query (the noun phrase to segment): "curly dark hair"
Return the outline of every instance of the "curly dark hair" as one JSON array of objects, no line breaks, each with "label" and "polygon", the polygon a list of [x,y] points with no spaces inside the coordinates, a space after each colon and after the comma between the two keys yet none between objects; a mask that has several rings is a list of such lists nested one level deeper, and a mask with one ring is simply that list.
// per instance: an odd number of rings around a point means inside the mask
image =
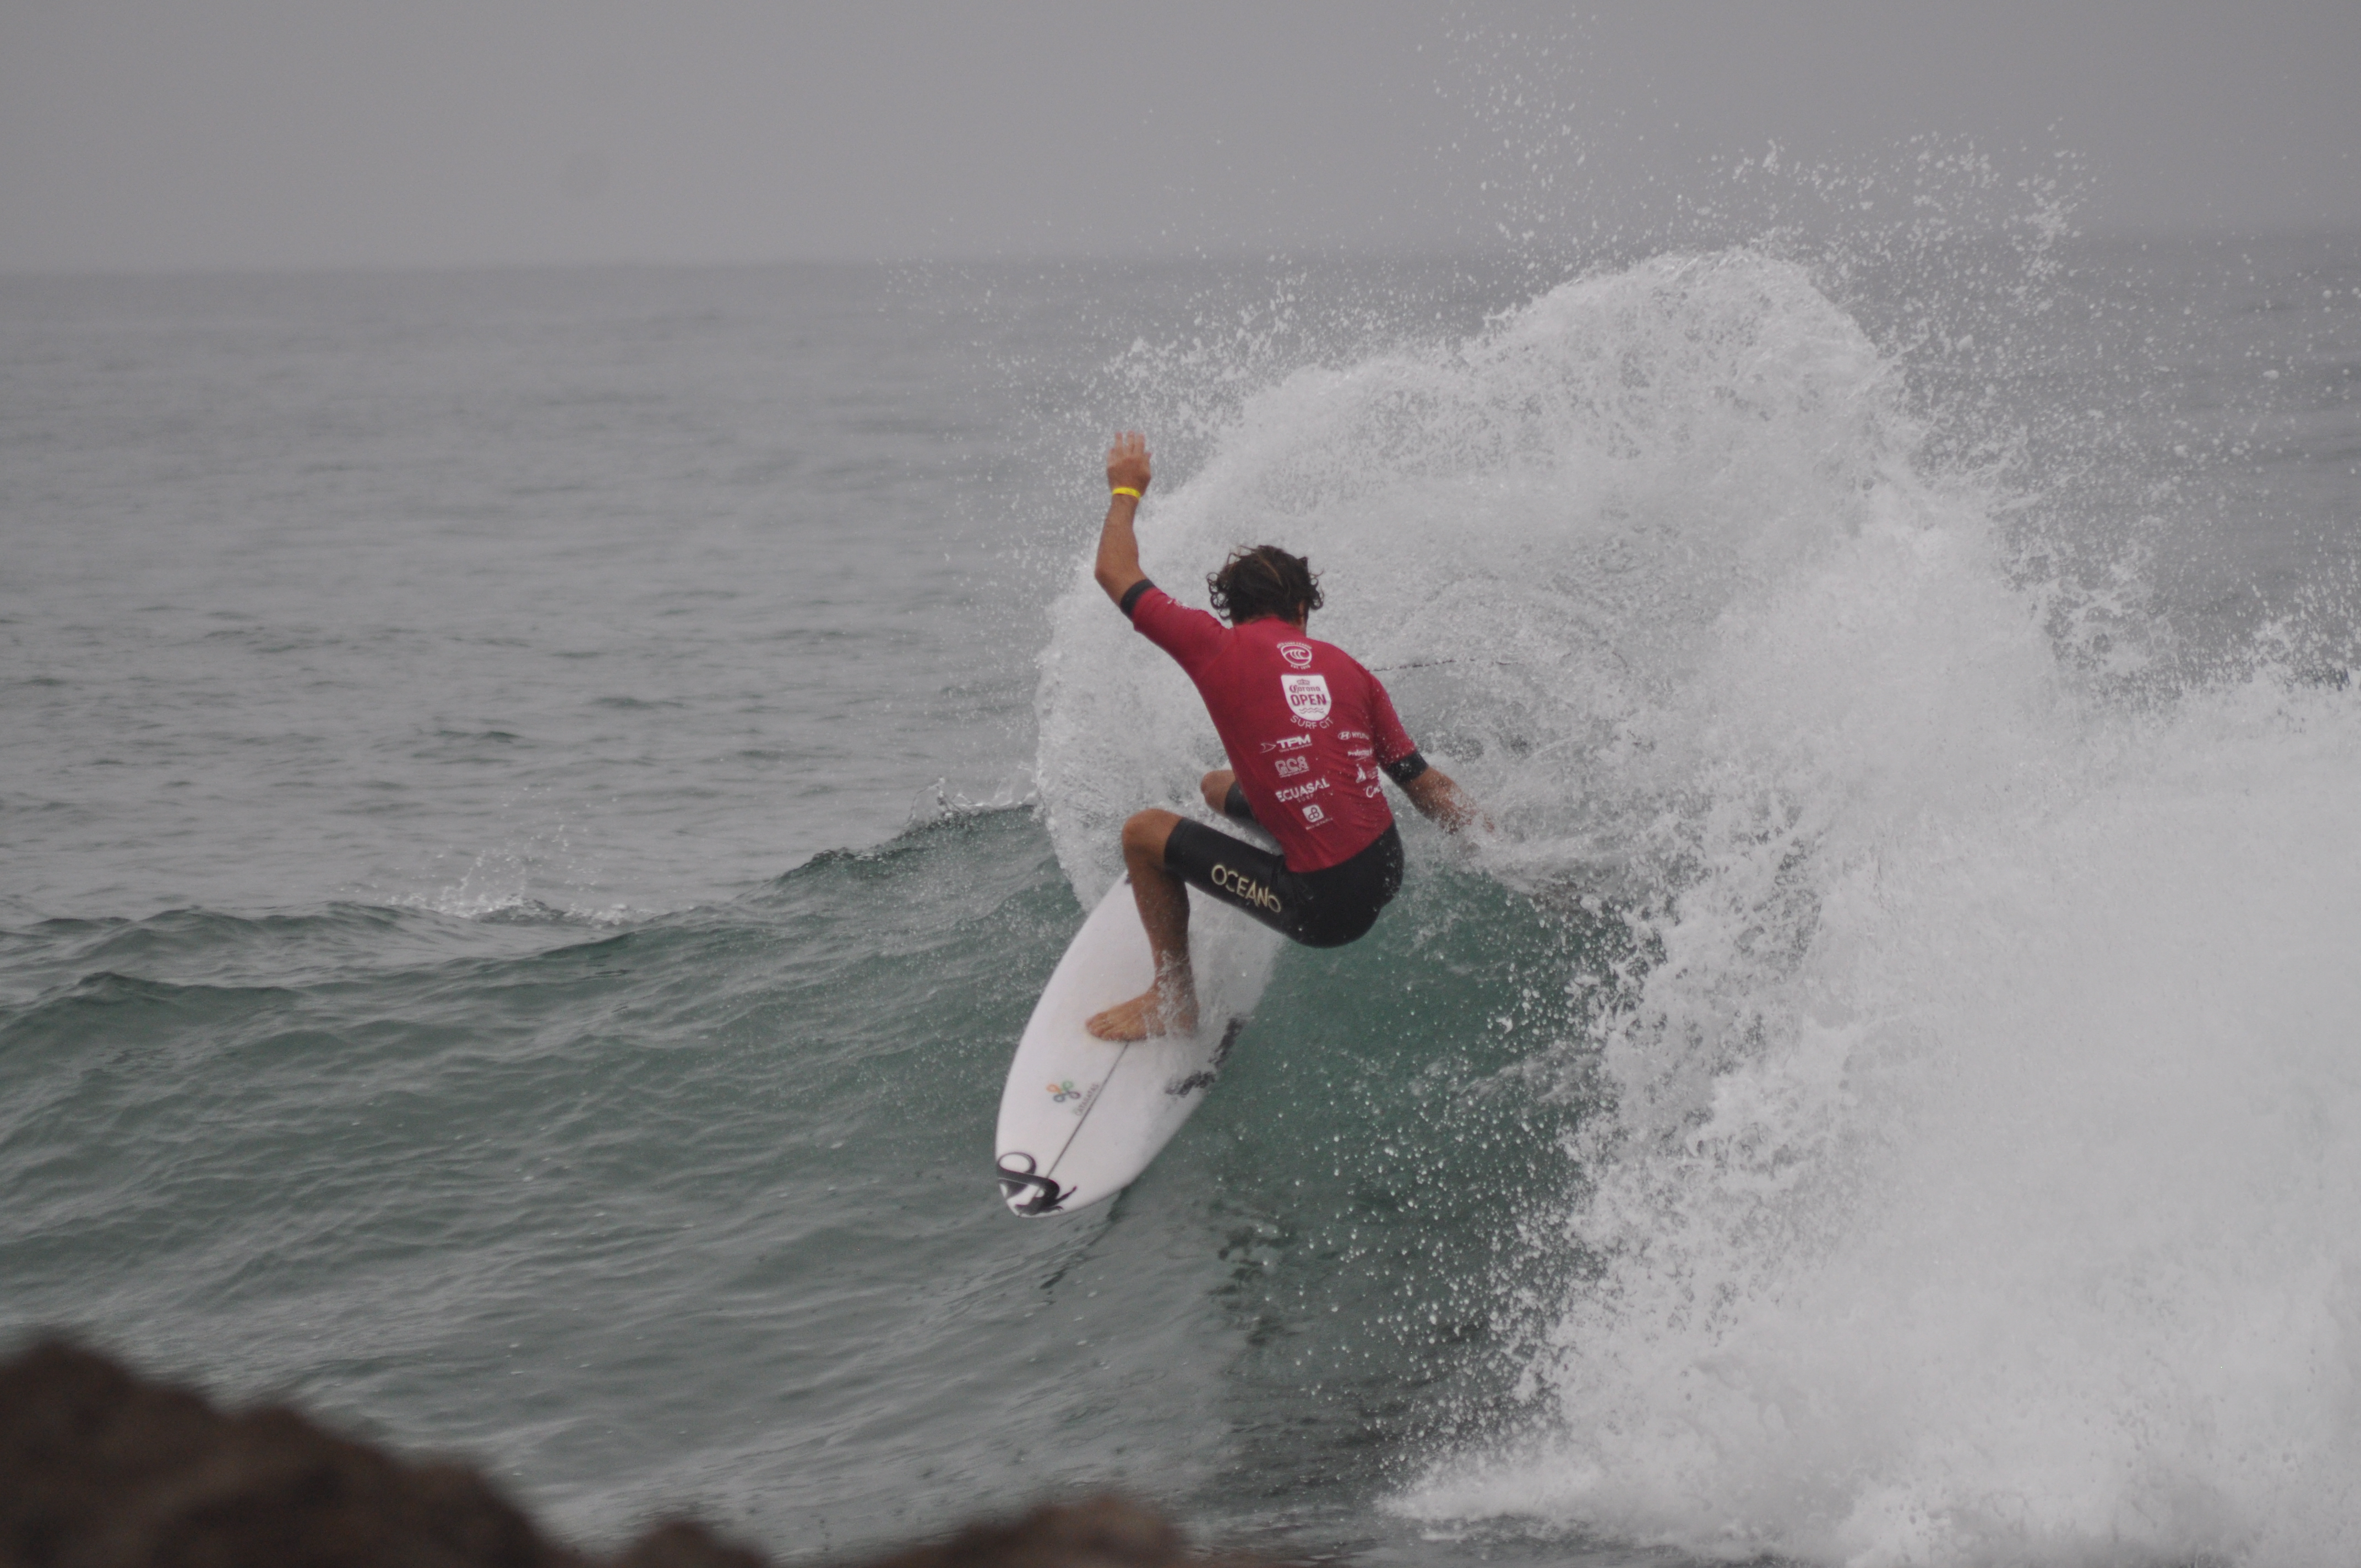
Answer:
[{"label": "curly dark hair", "polygon": [[1294,621],[1324,605],[1318,576],[1311,570],[1307,560],[1268,544],[1235,549],[1220,570],[1206,578],[1212,607],[1235,627],[1269,615]]}]

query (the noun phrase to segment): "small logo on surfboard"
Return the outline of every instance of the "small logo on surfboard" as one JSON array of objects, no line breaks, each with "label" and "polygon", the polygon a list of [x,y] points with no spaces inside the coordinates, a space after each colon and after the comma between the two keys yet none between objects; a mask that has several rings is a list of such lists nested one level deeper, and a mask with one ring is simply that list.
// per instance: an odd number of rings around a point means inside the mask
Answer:
[{"label": "small logo on surfboard", "polygon": [[1037,1174],[1038,1166],[1032,1155],[1022,1151],[1013,1151],[1000,1155],[995,1162],[996,1175],[1001,1192],[1011,1210],[1019,1215],[1033,1216],[1057,1212],[1073,1189],[1061,1189],[1054,1179]]}]

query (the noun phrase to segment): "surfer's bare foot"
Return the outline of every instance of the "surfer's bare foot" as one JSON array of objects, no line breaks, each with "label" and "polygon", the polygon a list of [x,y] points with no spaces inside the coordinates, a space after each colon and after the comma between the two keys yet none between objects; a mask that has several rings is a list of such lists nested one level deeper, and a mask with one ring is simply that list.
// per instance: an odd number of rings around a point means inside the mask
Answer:
[{"label": "surfer's bare foot", "polygon": [[1197,1021],[1193,996],[1170,1000],[1160,986],[1092,1016],[1084,1025],[1090,1034],[1105,1041],[1126,1042],[1171,1034],[1190,1035],[1195,1032]]}]

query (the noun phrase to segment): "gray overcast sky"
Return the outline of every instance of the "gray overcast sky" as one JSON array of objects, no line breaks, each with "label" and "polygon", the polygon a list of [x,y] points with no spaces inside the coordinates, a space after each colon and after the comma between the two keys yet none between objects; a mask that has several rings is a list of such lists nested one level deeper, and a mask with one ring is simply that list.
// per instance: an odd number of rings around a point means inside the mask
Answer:
[{"label": "gray overcast sky", "polygon": [[1383,3],[802,4],[727,0],[5,0],[0,6],[0,269],[144,269],[1458,247],[1495,243],[1502,226],[1547,230],[1609,207],[1638,214],[1697,187],[1699,165],[1782,147],[1784,167],[1900,168],[1911,136],[1971,138],[2015,169],[2077,154],[2086,194],[2074,220],[2088,230],[2361,227],[2361,1],[1963,0],[1946,5],[1840,3],[1422,5]]}]

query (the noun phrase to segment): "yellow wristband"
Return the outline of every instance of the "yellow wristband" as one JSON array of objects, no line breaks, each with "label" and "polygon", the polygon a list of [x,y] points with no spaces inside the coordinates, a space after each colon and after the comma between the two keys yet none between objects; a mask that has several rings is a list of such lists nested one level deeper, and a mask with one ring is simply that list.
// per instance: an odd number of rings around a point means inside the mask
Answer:
[{"label": "yellow wristband", "polygon": [[1142,492],[1137,489],[1126,487],[1111,487],[1111,496],[1126,496],[1136,499],[1142,499]]}]

